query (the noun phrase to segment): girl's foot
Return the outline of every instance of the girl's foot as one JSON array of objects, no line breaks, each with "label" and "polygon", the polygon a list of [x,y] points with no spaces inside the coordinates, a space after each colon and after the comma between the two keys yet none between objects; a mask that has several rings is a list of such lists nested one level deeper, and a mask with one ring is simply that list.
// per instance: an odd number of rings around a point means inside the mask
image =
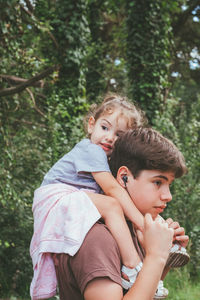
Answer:
[{"label": "girl's foot", "polygon": [[166,266],[171,268],[180,267],[184,266],[185,265],[189,262],[190,258],[190,257],[185,248],[180,246],[177,242],[171,249],[170,252],[169,256],[166,263]]},{"label": "girl's foot", "polygon": [[[135,268],[131,269],[124,266],[122,268],[122,273],[124,274],[123,276],[128,279],[129,280],[127,280],[122,277],[122,287],[127,290],[130,289],[136,280],[137,277],[139,273],[142,268],[143,263],[141,261]],[[163,282],[164,281],[160,280],[158,285],[157,290],[155,294],[154,299],[163,299],[167,297],[168,295],[168,290],[164,287]]]},{"label": "girl's foot", "polygon": [[122,287],[127,290],[131,288],[131,287],[134,283],[142,267],[143,263],[141,262],[134,268],[129,268],[125,266],[122,266]]},{"label": "girl's foot", "polygon": [[156,293],[154,297],[154,300],[163,299],[165,299],[168,295],[169,294],[168,290],[164,287],[162,279],[161,281],[160,279]]}]

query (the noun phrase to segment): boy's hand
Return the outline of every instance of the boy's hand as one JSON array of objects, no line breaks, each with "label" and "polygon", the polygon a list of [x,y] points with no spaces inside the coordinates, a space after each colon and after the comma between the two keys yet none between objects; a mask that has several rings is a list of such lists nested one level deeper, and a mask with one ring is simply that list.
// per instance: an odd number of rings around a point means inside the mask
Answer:
[{"label": "boy's hand", "polygon": [[168,218],[166,221],[169,227],[170,228],[174,229],[174,234],[173,241],[177,241],[182,247],[186,247],[189,241],[189,236],[187,235],[185,235],[185,231],[183,227],[180,227],[179,223],[174,221],[172,220],[174,219]]},{"label": "boy's hand", "polygon": [[174,232],[173,228],[168,228],[168,223],[166,222],[161,222],[159,219],[154,221],[153,220],[150,214],[146,214],[144,220],[144,232],[138,231],[137,232],[139,240],[144,248],[145,249],[146,255],[154,256],[158,256],[166,260],[169,254],[169,252],[172,246],[172,243]]}]

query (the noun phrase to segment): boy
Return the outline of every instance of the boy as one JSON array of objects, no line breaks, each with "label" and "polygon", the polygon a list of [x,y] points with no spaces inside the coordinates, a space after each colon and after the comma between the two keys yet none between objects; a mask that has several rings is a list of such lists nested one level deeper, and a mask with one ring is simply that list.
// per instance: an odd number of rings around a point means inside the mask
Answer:
[{"label": "boy", "polygon": [[[103,224],[95,224],[86,237],[82,246],[75,256],[71,257],[65,254],[55,255],[54,259],[60,290],[60,298],[66,300],[70,299],[77,300],[81,299],[90,300],[117,300],[122,299],[131,300],[142,299],[144,300],[153,298],[160,278],[165,265],[169,250],[165,238],[170,242],[170,235],[169,228],[160,227],[168,224],[160,224],[156,219],[163,211],[172,199],[170,191],[170,185],[174,179],[180,177],[186,172],[186,168],[183,156],[173,143],[154,130],[149,128],[139,128],[128,132],[118,139],[110,159],[110,167],[119,184],[126,189],[135,205],[145,217],[145,233],[139,232],[140,241],[142,242],[146,252],[146,256],[143,262],[142,270],[140,271],[135,283],[124,296],[121,285],[120,256],[115,242]],[[184,230],[175,222],[168,220],[169,226],[174,229],[174,235],[181,245],[185,247],[188,242],[188,238],[185,234]],[[132,232],[134,240],[141,258],[143,252],[138,244],[133,232]],[[165,234],[159,234],[166,230]]]}]

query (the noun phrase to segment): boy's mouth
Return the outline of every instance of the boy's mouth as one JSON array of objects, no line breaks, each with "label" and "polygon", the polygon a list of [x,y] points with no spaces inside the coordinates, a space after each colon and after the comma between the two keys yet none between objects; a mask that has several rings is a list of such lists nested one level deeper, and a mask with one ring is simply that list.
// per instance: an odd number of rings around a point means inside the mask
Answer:
[{"label": "boy's mouth", "polygon": [[163,212],[166,207],[166,205],[162,205],[164,206],[159,206],[155,207],[155,208],[159,214]]}]

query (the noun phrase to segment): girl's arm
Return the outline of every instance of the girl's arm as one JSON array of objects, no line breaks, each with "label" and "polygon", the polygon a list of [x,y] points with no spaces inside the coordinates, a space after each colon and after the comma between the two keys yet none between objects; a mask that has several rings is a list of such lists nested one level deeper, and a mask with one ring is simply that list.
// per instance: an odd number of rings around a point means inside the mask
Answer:
[{"label": "girl's arm", "polygon": [[132,199],[130,197],[127,192],[117,181],[111,173],[107,172],[93,172],[92,174],[95,180],[107,196],[110,196],[118,200],[120,204],[121,205],[125,215],[134,225],[142,231],[144,226],[144,220],[143,216],[134,204]]}]

